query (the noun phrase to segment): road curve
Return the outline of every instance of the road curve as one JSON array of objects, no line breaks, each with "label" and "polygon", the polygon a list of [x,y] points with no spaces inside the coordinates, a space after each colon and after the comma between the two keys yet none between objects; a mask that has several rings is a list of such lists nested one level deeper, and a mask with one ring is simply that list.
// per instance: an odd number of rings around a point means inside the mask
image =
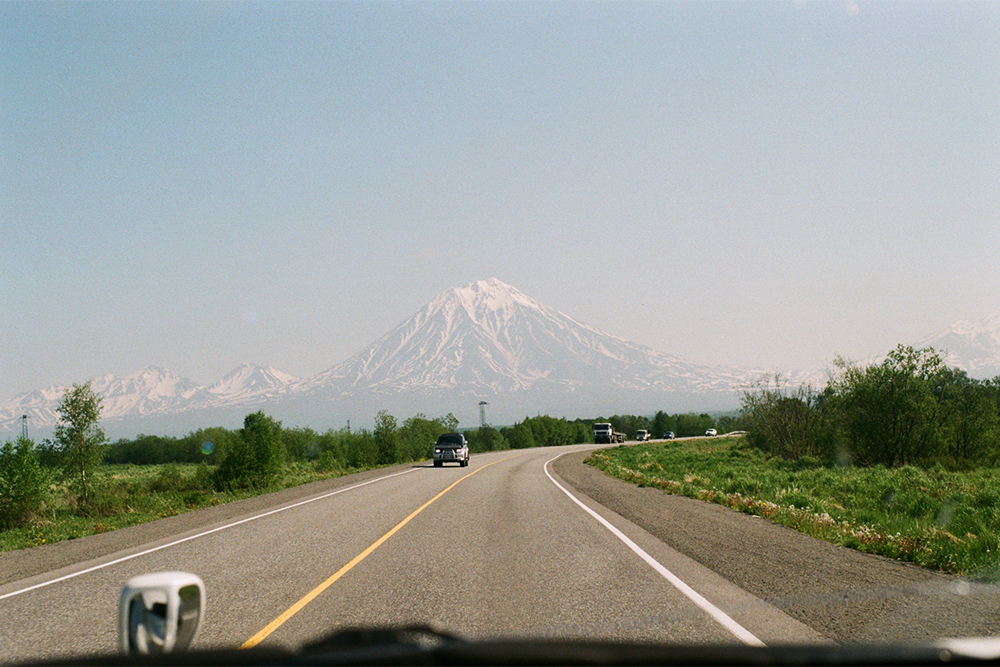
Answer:
[{"label": "road curve", "polygon": [[581,462],[592,445],[490,453],[474,456],[468,468],[407,464],[312,484],[92,537],[0,555],[0,663],[116,651],[116,603],[122,583],[139,573],[184,569],[203,577],[208,597],[206,618],[197,647],[297,646],[345,626],[427,623],[469,638],[539,637],[717,644],[844,642],[897,642],[1000,633],[1000,595],[996,588],[836,547],[773,524],[712,505],[613,480]]},{"label": "road curve", "polygon": [[[808,566],[797,575],[783,568],[781,579],[794,578],[801,585],[780,588],[752,565],[734,565],[755,552],[725,539],[772,525],[699,502],[696,510],[665,509],[665,494],[612,481],[580,462],[589,447],[573,446],[474,455],[469,467],[433,468],[430,463],[408,464],[319,483],[90,538],[0,555],[0,617],[16,620],[0,624],[0,662],[116,651],[116,604],[121,585],[134,575],[161,570],[190,570],[204,579],[208,598],[206,620],[196,646],[277,645],[295,647],[344,626],[427,623],[469,638],[548,637],[694,643],[786,643],[844,641],[836,626],[804,611],[801,597],[810,588]],[[717,562],[695,544],[699,542],[733,552]],[[784,554],[789,531],[779,529],[775,550]],[[719,523],[716,512],[733,517],[733,524]]]}]

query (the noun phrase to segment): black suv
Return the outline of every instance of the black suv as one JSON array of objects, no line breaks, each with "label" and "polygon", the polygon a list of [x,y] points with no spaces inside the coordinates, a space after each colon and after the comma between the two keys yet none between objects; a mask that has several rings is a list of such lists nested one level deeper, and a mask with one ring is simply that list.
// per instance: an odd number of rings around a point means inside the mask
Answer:
[{"label": "black suv", "polygon": [[445,461],[457,462],[463,467],[468,466],[469,460],[469,451],[467,442],[463,434],[457,433],[447,433],[439,436],[438,440],[434,446],[433,461],[435,467],[441,467]]}]

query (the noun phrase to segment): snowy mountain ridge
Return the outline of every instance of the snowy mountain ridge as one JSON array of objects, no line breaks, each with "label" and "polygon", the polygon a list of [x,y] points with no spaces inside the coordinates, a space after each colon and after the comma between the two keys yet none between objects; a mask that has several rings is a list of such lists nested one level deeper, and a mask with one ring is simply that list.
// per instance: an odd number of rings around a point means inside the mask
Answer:
[{"label": "snowy mountain ridge", "polygon": [[[109,374],[91,380],[92,390],[102,398],[102,420],[112,421],[139,418],[152,415],[169,415],[191,410],[201,410],[233,404],[251,405],[256,401],[278,394],[295,381],[295,377],[269,367],[252,364],[243,364],[209,387],[205,387],[166,368],[151,366],[128,376],[118,377]],[[27,415],[33,427],[54,425],[58,419],[57,407],[69,386],[53,386],[48,388],[20,394],[10,401],[0,404],[0,430],[12,430],[15,425],[19,428],[21,417]]]},{"label": "snowy mountain ridge", "polygon": [[[102,425],[122,431],[160,432],[225,423],[238,425],[245,414],[262,408],[289,425],[331,426],[357,416],[370,418],[379,409],[389,408],[396,414],[445,414],[486,401],[506,424],[528,414],[545,413],[555,416],[608,415],[621,411],[646,415],[661,409],[671,412],[725,410],[738,407],[738,388],[764,374],[758,370],[699,364],[625,340],[580,322],[493,278],[445,291],[365,349],[313,377],[301,379],[268,366],[244,363],[207,387],[153,365],[126,377],[102,376],[93,380],[93,387],[103,398]],[[981,320],[960,322],[916,345],[947,350],[947,364],[966,369],[974,377],[1000,376],[1000,317],[999,313]],[[26,392],[0,405],[0,433],[20,430],[21,415],[28,415],[32,428],[51,428],[59,418],[56,409],[67,386]],[[788,383],[823,385],[825,372],[782,372]]]},{"label": "snowy mountain ridge", "polygon": [[215,404],[227,404],[238,403],[256,398],[276,396],[281,394],[301,380],[297,377],[283,372],[269,366],[264,366],[256,364],[244,363],[207,388],[207,392],[213,396]]},{"label": "snowy mountain ridge", "polygon": [[962,368],[973,378],[984,379],[1000,376],[1000,311],[977,320],[964,320],[956,322],[946,329],[924,339],[913,346],[918,348],[933,347],[941,353],[944,361],[948,366]]}]

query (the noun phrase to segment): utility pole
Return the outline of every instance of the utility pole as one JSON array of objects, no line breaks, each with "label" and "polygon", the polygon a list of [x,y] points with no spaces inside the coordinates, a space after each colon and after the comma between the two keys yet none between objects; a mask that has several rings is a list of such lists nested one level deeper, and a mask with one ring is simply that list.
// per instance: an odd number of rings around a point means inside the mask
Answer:
[{"label": "utility pole", "polygon": [[486,425],[486,421],[485,406],[489,404],[485,401],[479,401],[480,421],[480,429],[484,428]]}]

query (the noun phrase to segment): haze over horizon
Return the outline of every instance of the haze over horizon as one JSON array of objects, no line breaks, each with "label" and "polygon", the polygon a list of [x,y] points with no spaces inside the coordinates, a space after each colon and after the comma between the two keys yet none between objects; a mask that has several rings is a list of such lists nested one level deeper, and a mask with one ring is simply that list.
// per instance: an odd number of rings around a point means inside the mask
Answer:
[{"label": "haze over horizon", "polygon": [[1000,42],[1000,4],[855,2],[447,3],[83,3],[0,3],[4,136],[0,143],[4,241],[0,401],[25,391],[158,365],[206,385],[247,361],[306,378],[340,363],[389,331],[442,291],[493,276],[580,322],[645,346],[705,364],[772,369],[822,369],[837,354],[861,360],[1000,310]]}]

